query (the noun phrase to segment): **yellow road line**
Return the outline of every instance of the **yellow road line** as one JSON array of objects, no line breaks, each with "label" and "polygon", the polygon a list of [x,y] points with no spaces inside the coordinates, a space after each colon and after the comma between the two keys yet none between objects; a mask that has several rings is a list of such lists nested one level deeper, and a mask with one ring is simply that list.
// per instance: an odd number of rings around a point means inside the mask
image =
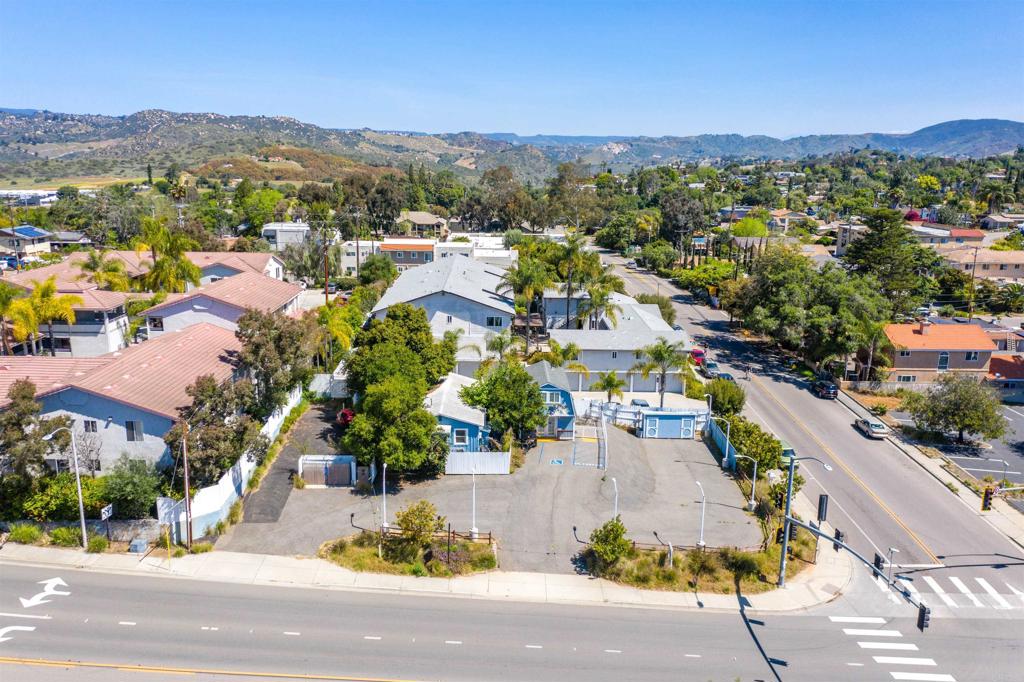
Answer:
[{"label": "yellow road line", "polygon": [[113,669],[123,671],[156,673],[161,674],[194,674],[301,680],[321,680],[335,682],[417,682],[419,681],[394,678],[379,678],[348,676],[243,671],[212,669],[167,667],[161,666],[134,665],[79,661],[63,661],[10,657],[0,657],[0,665],[4,664],[47,667]]},{"label": "yellow road line", "polygon": [[938,558],[910,528],[847,466],[835,453],[798,419],[796,415],[782,402],[774,394],[762,381],[752,374],[750,378],[763,388],[765,393],[791,417],[792,421],[813,439],[843,470],[853,480],[875,501],[877,505],[887,513],[927,554],[937,565],[942,563]]}]

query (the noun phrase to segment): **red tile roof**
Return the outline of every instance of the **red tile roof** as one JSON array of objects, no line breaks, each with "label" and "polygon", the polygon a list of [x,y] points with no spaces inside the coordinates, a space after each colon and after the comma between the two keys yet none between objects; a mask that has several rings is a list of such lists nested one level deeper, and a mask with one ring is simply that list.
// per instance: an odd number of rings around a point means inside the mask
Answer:
[{"label": "red tile roof", "polygon": [[916,350],[966,350],[991,351],[997,348],[979,325],[970,324],[964,325],[938,324],[925,325],[926,330],[923,334],[920,322],[911,324],[888,324],[885,330],[887,337],[897,349]]},{"label": "red tile roof", "polygon": [[951,229],[950,234],[951,238],[972,238],[981,239],[985,237],[985,232],[978,229]]},{"label": "red tile roof", "polygon": [[253,309],[271,313],[286,305],[301,293],[302,289],[299,285],[282,281],[254,271],[249,271],[222,279],[208,285],[194,289],[182,295],[170,297],[164,302],[147,310],[147,314],[164,309],[183,300],[203,297],[219,301],[241,309]]},{"label": "red tile roof", "polygon": [[993,356],[990,363],[989,375],[987,376],[992,380],[1008,379],[1015,380],[1024,379],[1024,358],[1017,356]]},{"label": "red tile roof", "polygon": [[399,243],[395,244],[389,243],[381,243],[380,248],[383,251],[433,251],[434,247],[434,243],[425,243],[421,244],[411,243]]}]

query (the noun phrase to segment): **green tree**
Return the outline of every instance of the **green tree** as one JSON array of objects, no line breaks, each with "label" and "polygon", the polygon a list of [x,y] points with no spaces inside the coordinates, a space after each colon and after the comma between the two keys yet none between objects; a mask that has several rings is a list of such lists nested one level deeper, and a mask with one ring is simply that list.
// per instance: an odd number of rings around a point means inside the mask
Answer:
[{"label": "green tree", "polygon": [[873,275],[879,283],[882,293],[892,304],[893,310],[898,313],[905,313],[912,309],[925,281],[923,274],[932,269],[937,261],[937,255],[919,244],[904,224],[903,218],[897,211],[878,209],[870,212],[865,220],[868,229],[864,236],[851,244],[845,256],[846,260],[856,271]]},{"label": "green tree", "polygon": [[389,341],[369,346],[362,346],[357,352],[352,354],[346,366],[348,387],[352,392],[361,393],[368,387],[381,382],[390,376],[401,376],[413,382],[426,382],[425,373],[420,355],[404,344]]},{"label": "green tree", "polygon": [[315,318],[296,319],[277,313],[267,313],[250,309],[239,318],[236,335],[243,345],[239,355],[239,362],[248,372],[254,385],[255,391],[251,413],[254,418],[261,420],[270,416],[279,406],[284,405],[291,390],[310,378],[312,374],[311,362],[318,340]]},{"label": "green tree", "polygon": [[704,389],[711,398],[713,413],[727,417],[741,412],[745,402],[745,390],[734,382],[723,379],[715,379],[705,384]]},{"label": "green tree", "polygon": [[84,299],[80,296],[73,294],[59,294],[56,283],[56,276],[52,276],[43,282],[32,280],[33,290],[30,296],[31,304],[35,311],[37,319],[47,324],[51,356],[56,357],[53,326],[54,321],[61,321],[68,325],[74,324],[75,319],[74,306],[84,304]]},{"label": "green tree", "polygon": [[768,229],[764,222],[753,217],[748,216],[743,218],[734,224],[730,231],[733,236],[740,237],[763,237],[768,235]]},{"label": "green tree", "polygon": [[621,399],[623,395],[622,389],[626,386],[626,382],[618,377],[615,371],[600,372],[597,380],[590,385],[591,389],[597,391],[606,393],[607,402],[612,402],[613,396]]},{"label": "green tree", "polygon": [[383,234],[390,232],[393,228],[402,208],[403,194],[398,182],[392,176],[385,176],[373,187],[367,198],[367,211],[371,227],[379,240]]},{"label": "green tree", "polygon": [[74,265],[80,269],[81,273],[76,279],[83,279],[94,284],[100,288],[115,291],[126,291],[130,289],[131,281],[125,270],[124,262],[116,259],[102,251],[91,249],[87,252],[85,260],[74,261]]},{"label": "green tree", "polygon": [[631,551],[631,544],[626,537],[626,529],[619,515],[591,531],[589,548],[596,560],[596,572],[598,573],[612,566]]},{"label": "green tree", "polygon": [[120,519],[129,519],[148,518],[152,513],[160,488],[160,478],[152,466],[142,460],[134,459],[123,453],[110,472],[101,479],[104,485],[103,500],[114,505],[114,517]]},{"label": "green tree", "polygon": [[23,297],[24,291],[19,288],[5,282],[0,282],[0,341],[4,355],[11,355],[11,350],[8,335],[8,319],[11,314],[11,308],[15,301]]},{"label": "green tree", "polygon": [[29,379],[20,379],[13,382],[7,392],[8,403],[0,413],[0,493],[0,510],[8,513],[31,492],[34,481],[46,471],[45,459],[47,455],[65,451],[71,442],[66,432],[61,432],[51,441],[43,441],[42,437],[61,427],[70,427],[72,421],[66,416],[49,418],[41,416],[42,405],[35,401],[36,387]]},{"label": "green tree", "polygon": [[422,381],[411,381],[402,376],[390,376],[382,382],[368,386],[360,404],[360,410],[346,431],[344,437],[344,445],[363,465],[372,462],[385,463],[395,471],[408,471],[419,469],[429,459],[433,433],[437,430],[437,423],[434,417],[422,407],[427,387]]},{"label": "green tree", "polygon": [[589,319],[590,329],[596,329],[600,321],[604,319],[611,323],[612,327],[616,326],[618,321],[618,314],[623,309],[615,301],[612,295],[614,291],[606,286],[599,284],[593,284],[587,288],[588,296],[579,302],[577,314]]},{"label": "green tree", "polygon": [[[641,348],[639,352],[639,360],[633,367],[631,371],[639,372],[646,381],[653,372],[658,376],[659,407],[664,407],[664,395],[666,388],[668,373],[676,369],[685,371],[689,365],[690,357],[682,342],[671,343],[664,337],[658,337],[655,343]],[[685,387],[685,377],[683,381]]]},{"label": "green tree", "polygon": [[521,365],[513,359],[505,359],[479,374],[477,382],[462,389],[460,396],[466,404],[485,410],[494,437],[499,439],[509,430],[521,439],[528,430],[539,428],[546,423],[547,412],[539,386]]},{"label": "green tree", "polygon": [[[511,291],[517,299],[525,301],[525,308],[522,312],[529,314],[534,305],[536,299],[543,296],[544,291],[555,284],[555,278],[548,264],[538,259],[523,257],[504,273],[498,288],[500,292]],[[526,351],[529,352],[531,336],[531,329],[528,324],[526,338]]]},{"label": "green tree", "polygon": [[20,343],[28,342],[28,347],[23,350],[25,354],[37,354],[36,338],[41,323],[31,297],[23,296],[12,301],[8,308],[8,315],[11,321],[12,337]]},{"label": "green tree", "polygon": [[396,525],[401,528],[406,538],[421,547],[427,546],[432,540],[434,533],[440,532],[445,526],[446,518],[438,514],[436,507],[426,499],[415,502],[411,502],[405,507],[397,512],[395,516]]},{"label": "green tree", "polygon": [[383,254],[371,254],[362,262],[359,273],[359,280],[361,284],[368,285],[378,282],[382,282],[389,287],[398,276],[398,271],[392,260],[387,256]]},{"label": "green tree", "polygon": [[674,248],[667,242],[663,240],[658,240],[644,245],[641,250],[640,257],[649,269],[660,271],[666,269],[676,261],[677,254]]},{"label": "green tree", "polygon": [[988,439],[1001,438],[1008,431],[1001,410],[1001,401],[995,391],[971,377],[953,372],[941,374],[933,387],[926,393],[912,393],[905,398],[902,408],[911,414],[919,428],[940,432],[957,431],[957,443],[963,443],[967,434],[981,436]]},{"label": "green tree", "polygon": [[676,318],[676,311],[671,300],[666,296],[642,293],[636,296],[636,300],[640,303],[645,304],[656,304],[663,320],[670,325],[674,325]]},{"label": "green tree", "polygon": [[[422,364],[427,385],[434,385],[455,368],[455,355],[458,349],[457,335],[449,332],[439,341],[435,340],[424,309],[405,303],[390,306],[385,317],[372,319],[367,326],[356,334],[355,341],[356,349],[351,360],[356,367],[369,366],[367,360],[361,357],[374,353],[378,345],[389,342],[406,347],[418,355]],[[360,379],[357,375],[357,386]]]},{"label": "green tree", "polygon": [[573,232],[567,237],[561,257],[557,267],[558,274],[563,278],[562,290],[565,294],[565,327],[569,328],[571,323],[570,306],[574,291],[574,285],[578,285],[580,270],[586,267],[587,261],[586,243],[584,237],[577,232]]},{"label": "green tree", "polygon": [[552,338],[548,344],[548,350],[543,352],[535,352],[528,360],[528,365],[545,360],[555,367],[566,367],[569,371],[578,372],[589,378],[590,373],[588,368],[583,364],[577,361],[581,351],[578,345],[571,342],[563,346]]},{"label": "green tree", "polygon": [[[265,224],[272,221],[278,206],[284,197],[279,191],[268,188],[253,191],[241,200],[241,216],[248,225],[250,232],[258,235]],[[239,201],[239,192],[236,188],[235,199],[236,206]]]}]

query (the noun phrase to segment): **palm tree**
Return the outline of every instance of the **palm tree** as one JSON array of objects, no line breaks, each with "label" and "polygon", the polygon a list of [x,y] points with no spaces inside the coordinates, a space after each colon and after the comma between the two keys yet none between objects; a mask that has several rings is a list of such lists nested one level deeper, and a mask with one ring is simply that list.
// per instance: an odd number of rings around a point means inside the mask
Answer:
[{"label": "palm tree", "polygon": [[887,322],[874,320],[862,316],[857,323],[856,334],[860,342],[868,349],[868,356],[863,375],[861,380],[870,380],[871,373],[874,363],[875,353],[884,350],[892,345],[885,332]]},{"label": "palm tree", "polygon": [[622,388],[626,385],[624,381],[618,377],[615,371],[608,371],[599,373],[599,379],[592,384],[590,388],[598,391],[605,392],[607,397],[607,402],[611,403],[613,395],[622,398],[623,394]]},{"label": "palm tree", "polygon": [[168,232],[162,244],[163,251],[154,261],[149,270],[143,277],[143,286],[150,291],[181,292],[185,291],[188,284],[198,285],[202,275],[201,270],[187,257],[186,252],[199,246],[186,235],[176,232]]},{"label": "palm tree", "polygon": [[575,360],[579,357],[581,351],[578,345],[571,342],[563,346],[552,339],[549,343],[549,350],[542,352],[536,352],[529,358],[528,363],[533,364],[545,360],[555,367],[565,367],[567,370],[580,373],[589,379],[590,375],[589,367]]},{"label": "palm tree", "polygon": [[24,354],[28,356],[30,348],[32,356],[36,354],[36,335],[39,330],[39,320],[32,302],[28,297],[22,297],[13,301],[9,308],[9,313],[12,323],[12,334],[15,340],[22,343],[29,340],[29,345],[25,350]]},{"label": "palm tree", "polygon": [[82,305],[84,301],[81,296],[70,294],[59,294],[56,284],[56,277],[52,276],[43,282],[33,280],[33,290],[30,298],[38,320],[45,321],[47,325],[51,351],[50,355],[55,357],[53,323],[56,319],[70,325],[75,321],[74,305]]},{"label": "palm tree", "polygon": [[143,216],[141,220],[140,233],[133,241],[135,251],[139,256],[144,251],[150,251],[152,262],[156,262],[160,253],[171,235],[164,221],[148,216]]},{"label": "palm tree", "polygon": [[612,327],[617,326],[618,315],[623,309],[612,298],[612,290],[604,286],[597,285],[588,288],[588,298],[581,300],[578,307],[578,312],[589,317],[591,329],[595,329],[601,318],[609,320]]},{"label": "palm tree", "polygon": [[994,213],[1004,204],[1013,202],[1015,198],[1014,192],[1009,185],[1002,183],[989,183],[983,187],[980,194],[980,198],[988,203],[988,213]]},{"label": "palm tree", "polygon": [[570,306],[575,282],[579,275],[579,270],[585,266],[587,254],[584,250],[585,243],[583,237],[576,232],[572,232],[567,237],[558,267],[559,274],[565,279],[561,287],[565,294],[565,320],[564,327],[569,329],[570,321]]},{"label": "palm tree", "polygon": [[[641,348],[639,352],[640,361],[633,366],[632,371],[638,371],[644,379],[648,379],[652,372],[656,372],[658,377],[659,407],[664,407],[664,398],[667,374],[674,369],[680,369],[685,371],[689,364],[690,355],[684,348],[683,342],[671,343],[664,337],[659,337],[655,343]],[[685,395],[685,378],[683,378],[684,393]]]},{"label": "palm tree", "polygon": [[109,257],[104,252],[93,249],[89,249],[85,260],[75,261],[75,266],[83,271],[76,279],[84,279],[95,284],[99,287],[109,289],[113,291],[128,291],[130,287],[130,279],[127,274],[123,262]]},{"label": "palm tree", "polygon": [[10,317],[12,305],[25,294],[22,290],[5,282],[0,282],[0,343],[2,343],[2,350],[4,355],[11,355],[11,350],[8,339],[8,317]]},{"label": "palm tree", "polygon": [[999,303],[1009,312],[1021,312],[1024,308],[1024,285],[1015,283],[1011,283],[1002,287],[999,292]]},{"label": "palm tree", "polygon": [[489,335],[486,341],[486,350],[496,355],[499,361],[504,359],[509,355],[513,355],[517,354],[521,347],[521,339],[512,335],[509,330],[500,333]]},{"label": "palm tree", "polygon": [[527,315],[526,340],[526,349],[529,353],[531,330],[529,316],[530,310],[537,298],[543,296],[545,290],[555,284],[555,279],[548,265],[540,260],[531,258],[523,258],[504,273],[498,288],[498,293],[511,290],[517,298],[522,298],[525,302],[525,311]]}]

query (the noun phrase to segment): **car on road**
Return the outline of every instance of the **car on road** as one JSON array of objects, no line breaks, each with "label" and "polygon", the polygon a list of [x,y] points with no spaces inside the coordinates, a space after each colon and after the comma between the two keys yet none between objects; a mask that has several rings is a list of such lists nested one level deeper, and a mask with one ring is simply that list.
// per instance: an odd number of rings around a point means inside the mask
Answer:
[{"label": "car on road", "polygon": [[836,399],[838,395],[838,387],[834,382],[826,380],[817,380],[812,383],[811,387],[812,391],[820,398],[829,399]]},{"label": "car on road", "polygon": [[889,435],[890,431],[886,425],[877,419],[871,418],[859,418],[854,422],[854,426],[866,436],[870,438],[879,439],[884,439]]},{"label": "car on road", "polygon": [[338,289],[337,282],[329,282],[327,285],[327,294],[336,294]]},{"label": "car on road", "polygon": [[736,379],[731,373],[725,372],[718,372],[714,378],[728,381],[736,384]]},{"label": "car on road", "polygon": [[629,404],[634,407],[649,407],[650,405],[648,401],[644,399],[632,399]]},{"label": "car on road", "polygon": [[700,366],[701,370],[705,377],[712,379],[716,378],[719,373],[719,367],[718,363],[712,360],[707,360],[706,358]]},{"label": "car on road", "polygon": [[703,349],[695,348],[691,350],[691,356],[695,365],[699,367],[704,363],[705,359],[705,352]]},{"label": "car on road", "polygon": [[671,328],[675,331],[684,331],[683,327],[681,325],[677,324],[673,324]]},{"label": "car on road", "polygon": [[637,264],[635,260],[630,260],[625,263],[627,268],[631,269],[635,269],[637,268]]}]

